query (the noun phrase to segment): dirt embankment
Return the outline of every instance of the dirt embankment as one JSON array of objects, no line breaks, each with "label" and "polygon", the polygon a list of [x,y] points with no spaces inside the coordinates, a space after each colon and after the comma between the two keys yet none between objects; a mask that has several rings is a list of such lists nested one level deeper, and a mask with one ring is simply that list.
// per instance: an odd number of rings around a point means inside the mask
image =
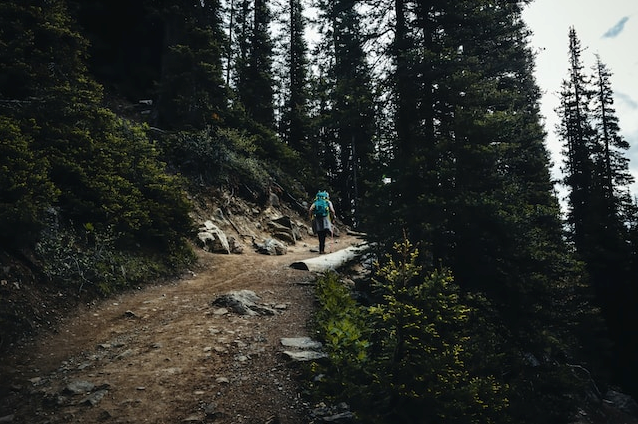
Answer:
[{"label": "dirt embankment", "polygon": [[[309,336],[307,324],[313,307],[313,273],[290,268],[289,264],[318,255],[310,250],[317,242],[307,235],[303,240],[289,247],[286,255],[272,256],[256,253],[249,245],[241,255],[220,255],[198,250],[199,260],[198,266],[177,281],[136,290],[73,311],[52,331],[22,343],[4,358],[0,367],[0,422],[25,423],[178,423],[182,422],[223,423],[308,423],[308,405],[300,394],[297,367],[282,354],[281,337]],[[259,316],[236,315],[210,303],[229,291],[244,289],[254,291],[262,303],[275,309],[275,315]],[[335,250],[359,243],[359,239],[344,234],[335,240]]]}]

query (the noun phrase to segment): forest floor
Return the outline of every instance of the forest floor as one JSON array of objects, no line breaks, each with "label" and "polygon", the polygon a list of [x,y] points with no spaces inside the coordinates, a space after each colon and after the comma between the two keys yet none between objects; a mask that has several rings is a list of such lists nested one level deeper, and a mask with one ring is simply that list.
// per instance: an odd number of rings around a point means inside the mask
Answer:
[{"label": "forest floor", "polygon": [[[136,289],[98,302],[92,302],[68,313],[52,328],[17,344],[6,353],[0,364],[0,422],[39,424],[50,423],[207,423],[296,424],[312,422],[309,413],[314,406],[302,395],[301,366],[289,360],[283,353],[281,338],[311,336],[308,323],[314,306],[313,283],[316,277],[313,273],[291,268],[292,263],[316,256],[311,250],[317,241],[309,237],[289,247],[286,255],[276,256],[260,254],[249,248],[239,255],[212,254],[197,248],[198,265],[178,280]],[[259,302],[276,309],[275,315],[255,316],[239,315],[211,303],[229,291],[252,290],[260,298]],[[334,241],[333,249],[342,249],[361,242],[358,238],[344,234]]]}]

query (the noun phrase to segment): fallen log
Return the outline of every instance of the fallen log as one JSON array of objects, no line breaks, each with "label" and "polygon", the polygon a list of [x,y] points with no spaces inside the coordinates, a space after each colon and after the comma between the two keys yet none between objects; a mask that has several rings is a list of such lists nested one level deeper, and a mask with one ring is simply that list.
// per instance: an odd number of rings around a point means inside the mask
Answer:
[{"label": "fallen log", "polygon": [[325,272],[331,270],[335,270],[342,267],[351,262],[363,254],[370,246],[366,243],[356,246],[352,246],[329,254],[325,254],[301,261],[295,262],[290,265],[291,268],[316,272]]}]

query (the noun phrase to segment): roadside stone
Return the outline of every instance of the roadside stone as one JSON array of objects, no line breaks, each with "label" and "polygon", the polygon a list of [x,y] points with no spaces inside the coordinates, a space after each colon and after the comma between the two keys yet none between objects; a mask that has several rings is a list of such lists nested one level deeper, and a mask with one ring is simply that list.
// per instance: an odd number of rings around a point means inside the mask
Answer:
[{"label": "roadside stone", "polygon": [[287,246],[280,241],[275,239],[269,238],[262,243],[252,242],[257,252],[262,254],[269,255],[283,255],[287,254]]},{"label": "roadside stone", "polygon": [[88,393],[94,390],[95,384],[90,382],[81,380],[77,380],[70,383],[64,388],[63,393],[75,395],[83,394]]},{"label": "roadside stone", "polygon": [[328,357],[328,355],[324,353],[315,351],[283,351],[283,354],[292,360],[299,362],[315,361],[316,360],[323,359]]},{"label": "roadside stone", "polygon": [[212,402],[207,404],[204,407],[204,413],[207,418],[216,419],[216,418],[220,418],[224,415],[219,411],[218,410],[218,406],[216,403]]},{"label": "roadside stone", "polygon": [[104,390],[99,390],[91,394],[84,399],[82,403],[89,406],[94,406],[98,404],[104,397],[108,392],[108,390],[102,389]]},{"label": "roadside stone", "polygon": [[197,238],[200,247],[207,251],[215,253],[222,253],[231,254],[231,249],[226,234],[218,227],[210,221],[206,221],[202,227],[200,227]]},{"label": "roadside stone", "polygon": [[212,302],[212,306],[220,306],[225,307],[240,315],[248,315],[252,316],[261,315],[275,315],[276,311],[273,309],[262,304],[256,303],[261,299],[252,290],[240,290],[238,291],[233,291],[219,297]]},{"label": "roadside stone", "polygon": [[129,349],[121,353],[115,357],[115,360],[121,360],[131,356],[135,353],[135,350],[131,349]]},{"label": "roadside stone", "polygon": [[281,338],[280,342],[283,346],[288,347],[292,347],[302,349],[307,349],[314,350],[322,348],[322,342],[315,341],[308,337],[296,337],[294,338]]}]

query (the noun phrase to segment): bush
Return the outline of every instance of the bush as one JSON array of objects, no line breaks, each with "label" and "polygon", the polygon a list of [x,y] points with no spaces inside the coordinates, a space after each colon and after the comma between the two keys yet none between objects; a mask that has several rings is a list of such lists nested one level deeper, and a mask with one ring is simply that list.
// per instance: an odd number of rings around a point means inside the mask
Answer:
[{"label": "bush", "polygon": [[17,122],[11,118],[0,116],[0,172],[0,239],[4,240],[7,245],[14,245],[21,239],[23,241],[32,239],[41,229],[44,210],[54,201],[59,193],[48,179],[47,174],[49,166],[47,160],[37,156],[32,150],[32,141],[28,136],[23,134]]},{"label": "bush", "polygon": [[241,185],[251,187],[252,190],[263,191],[269,186],[270,179],[269,166],[254,154],[257,150],[256,137],[241,131],[230,129],[209,129],[204,131],[194,132],[183,132],[171,135],[161,140],[166,161],[173,167],[192,181],[201,185],[215,185],[224,184],[236,189]]},{"label": "bush", "polygon": [[[438,270],[426,274],[416,263],[418,252],[406,241],[395,246],[396,260],[388,256],[384,267],[379,267],[373,282],[380,300],[376,305],[365,308],[357,304],[334,274],[328,274],[317,281],[317,294],[319,309],[316,314],[317,327],[324,342],[330,360],[328,365],[315,364],[312,371],[324,373],[325,378],[314,387],[318,394],[335,400],[348,402],[362,422],[373,423],[505,423],[509,421],[507,395],[508,389],[491,371],[493,357],[490,349],[476,351],[477,341],[489,336],[486,332],[473,326],[469,316],[477,312],[462,302],[460,293],[448,271]],[[478,355],[487,360],[475,360]]]},{"label": "bush", "polygon": [[176,273],[181,268],[195,260],[195,256],[185,243],[172,249],[167,256],[165,251],[150,251],[146,248],[135,251],[117,249],[116,243],[119,237],[109,227],[105,230],[96,230],[91,223],[84,224],[80,230],[71,225],[61,226],[57,221],[55,216],[51,216],[50,223],[42,233],[39,241],[36,246],[36,252],[41,262],[43,272],[51,282],[68,287],[71,286],[79,292],[90,292],[105,295],[127,288],[143,284],[158,278]]}]

